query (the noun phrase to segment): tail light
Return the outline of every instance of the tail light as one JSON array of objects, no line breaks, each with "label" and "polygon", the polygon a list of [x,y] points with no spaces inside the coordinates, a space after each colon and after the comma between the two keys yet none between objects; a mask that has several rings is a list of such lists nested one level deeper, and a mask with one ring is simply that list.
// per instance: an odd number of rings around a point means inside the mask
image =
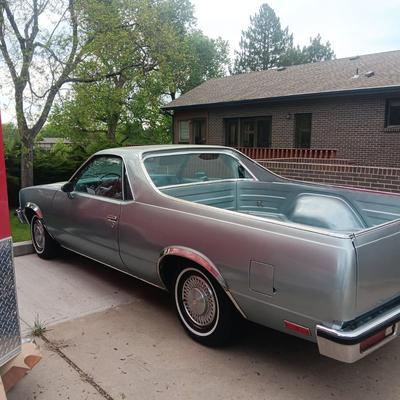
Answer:
[{"label": "tail light", "polygon": [[394,326],[390,326],[390,327],[384,329],[362,341],[360,344],[360,352],[364,352],[369,349],[378,344],[394,333]]},{"label": "tail light", "polygon": [[295,332],[302,335],[307,336],[311,336],[311,332],[309,328],[305,327],[289,321],[285,320],[284,321],[285,328],[286,328]]}]

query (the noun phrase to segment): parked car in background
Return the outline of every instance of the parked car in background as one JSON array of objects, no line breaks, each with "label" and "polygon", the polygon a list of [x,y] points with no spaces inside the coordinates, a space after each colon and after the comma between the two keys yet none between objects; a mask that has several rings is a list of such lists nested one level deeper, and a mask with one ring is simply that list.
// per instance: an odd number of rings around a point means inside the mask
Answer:
[{"label": "parked car in background", "polygon": [[355,362],[397,337],[400,318],[400,196],[297,182],[279,177],[237,151],[226,147],[169,145],[110,149],[96,153],[66,182],[21,189],[19,215],[22,222],[30,223],[34,248],[41,258],[55,257],[61,246],[170,291],[174,297],[178,316],[187,333],[200,343],[216,346],[226,342],[234,331],[238,315],[255,322],[317,343],[321,354],[346,362]]}]

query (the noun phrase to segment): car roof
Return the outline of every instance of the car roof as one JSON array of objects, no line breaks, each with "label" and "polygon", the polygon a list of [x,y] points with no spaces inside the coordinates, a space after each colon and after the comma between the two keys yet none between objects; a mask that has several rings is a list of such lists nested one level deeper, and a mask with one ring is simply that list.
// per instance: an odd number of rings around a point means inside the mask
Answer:
[{"label": "car roof", "polygon": [[201,145],[148,145],[144,146],[130,146],[115,148],[105,149],[100,151],[96,153],[96,155],[107,154],[113,154],[123,156],[140,156],[146,153],[153,152],[174,151],[179,150],[183,151],[192,150],[218,150],[230,150],[230,148],[223,146]]}]

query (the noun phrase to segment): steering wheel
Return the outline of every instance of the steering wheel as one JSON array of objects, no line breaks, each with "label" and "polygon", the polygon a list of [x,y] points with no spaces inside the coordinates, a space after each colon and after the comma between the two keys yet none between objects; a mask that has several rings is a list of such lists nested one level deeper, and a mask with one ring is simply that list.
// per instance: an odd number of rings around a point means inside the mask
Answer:
[{"label": "steering wheel", "polygon": [[121,178],[121,176],[117,173],[110,172],[108,173],[107,173],[103,175],[99,178],[101,183],[102,184],[106,177],[113,176],[117,177],[119,181]]},{"label": "steering wheel", "polygon": [[99,176],[100,183],[95,190],[95,194],[98,195],[103,195],[110,190],[111,190],[114,184],[114,181],[113,184],[111,186],[107,187],[108,186],[103,186],[105,182],[104,182],[106,177],[110,177],[114,176],[116,177],[118,182],[122,181],[121,180],[121,176],[120,175],[116,173],[110,172],[111,173],[107,173],[100,177]]}]

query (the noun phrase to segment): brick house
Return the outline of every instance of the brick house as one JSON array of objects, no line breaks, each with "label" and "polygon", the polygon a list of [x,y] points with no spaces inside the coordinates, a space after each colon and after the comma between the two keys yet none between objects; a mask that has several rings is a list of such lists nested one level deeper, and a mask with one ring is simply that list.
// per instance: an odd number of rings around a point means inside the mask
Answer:
[{"label": "brick house", "polygon": [[400,51],[380,53],[250,73],[209,80],[168,104],[164,109],[173,114],[174,143],[190,143],[224,145],[243,148],[291,148],[336,149],[338,158],[353,160],[356,164],[400,167]]}]

